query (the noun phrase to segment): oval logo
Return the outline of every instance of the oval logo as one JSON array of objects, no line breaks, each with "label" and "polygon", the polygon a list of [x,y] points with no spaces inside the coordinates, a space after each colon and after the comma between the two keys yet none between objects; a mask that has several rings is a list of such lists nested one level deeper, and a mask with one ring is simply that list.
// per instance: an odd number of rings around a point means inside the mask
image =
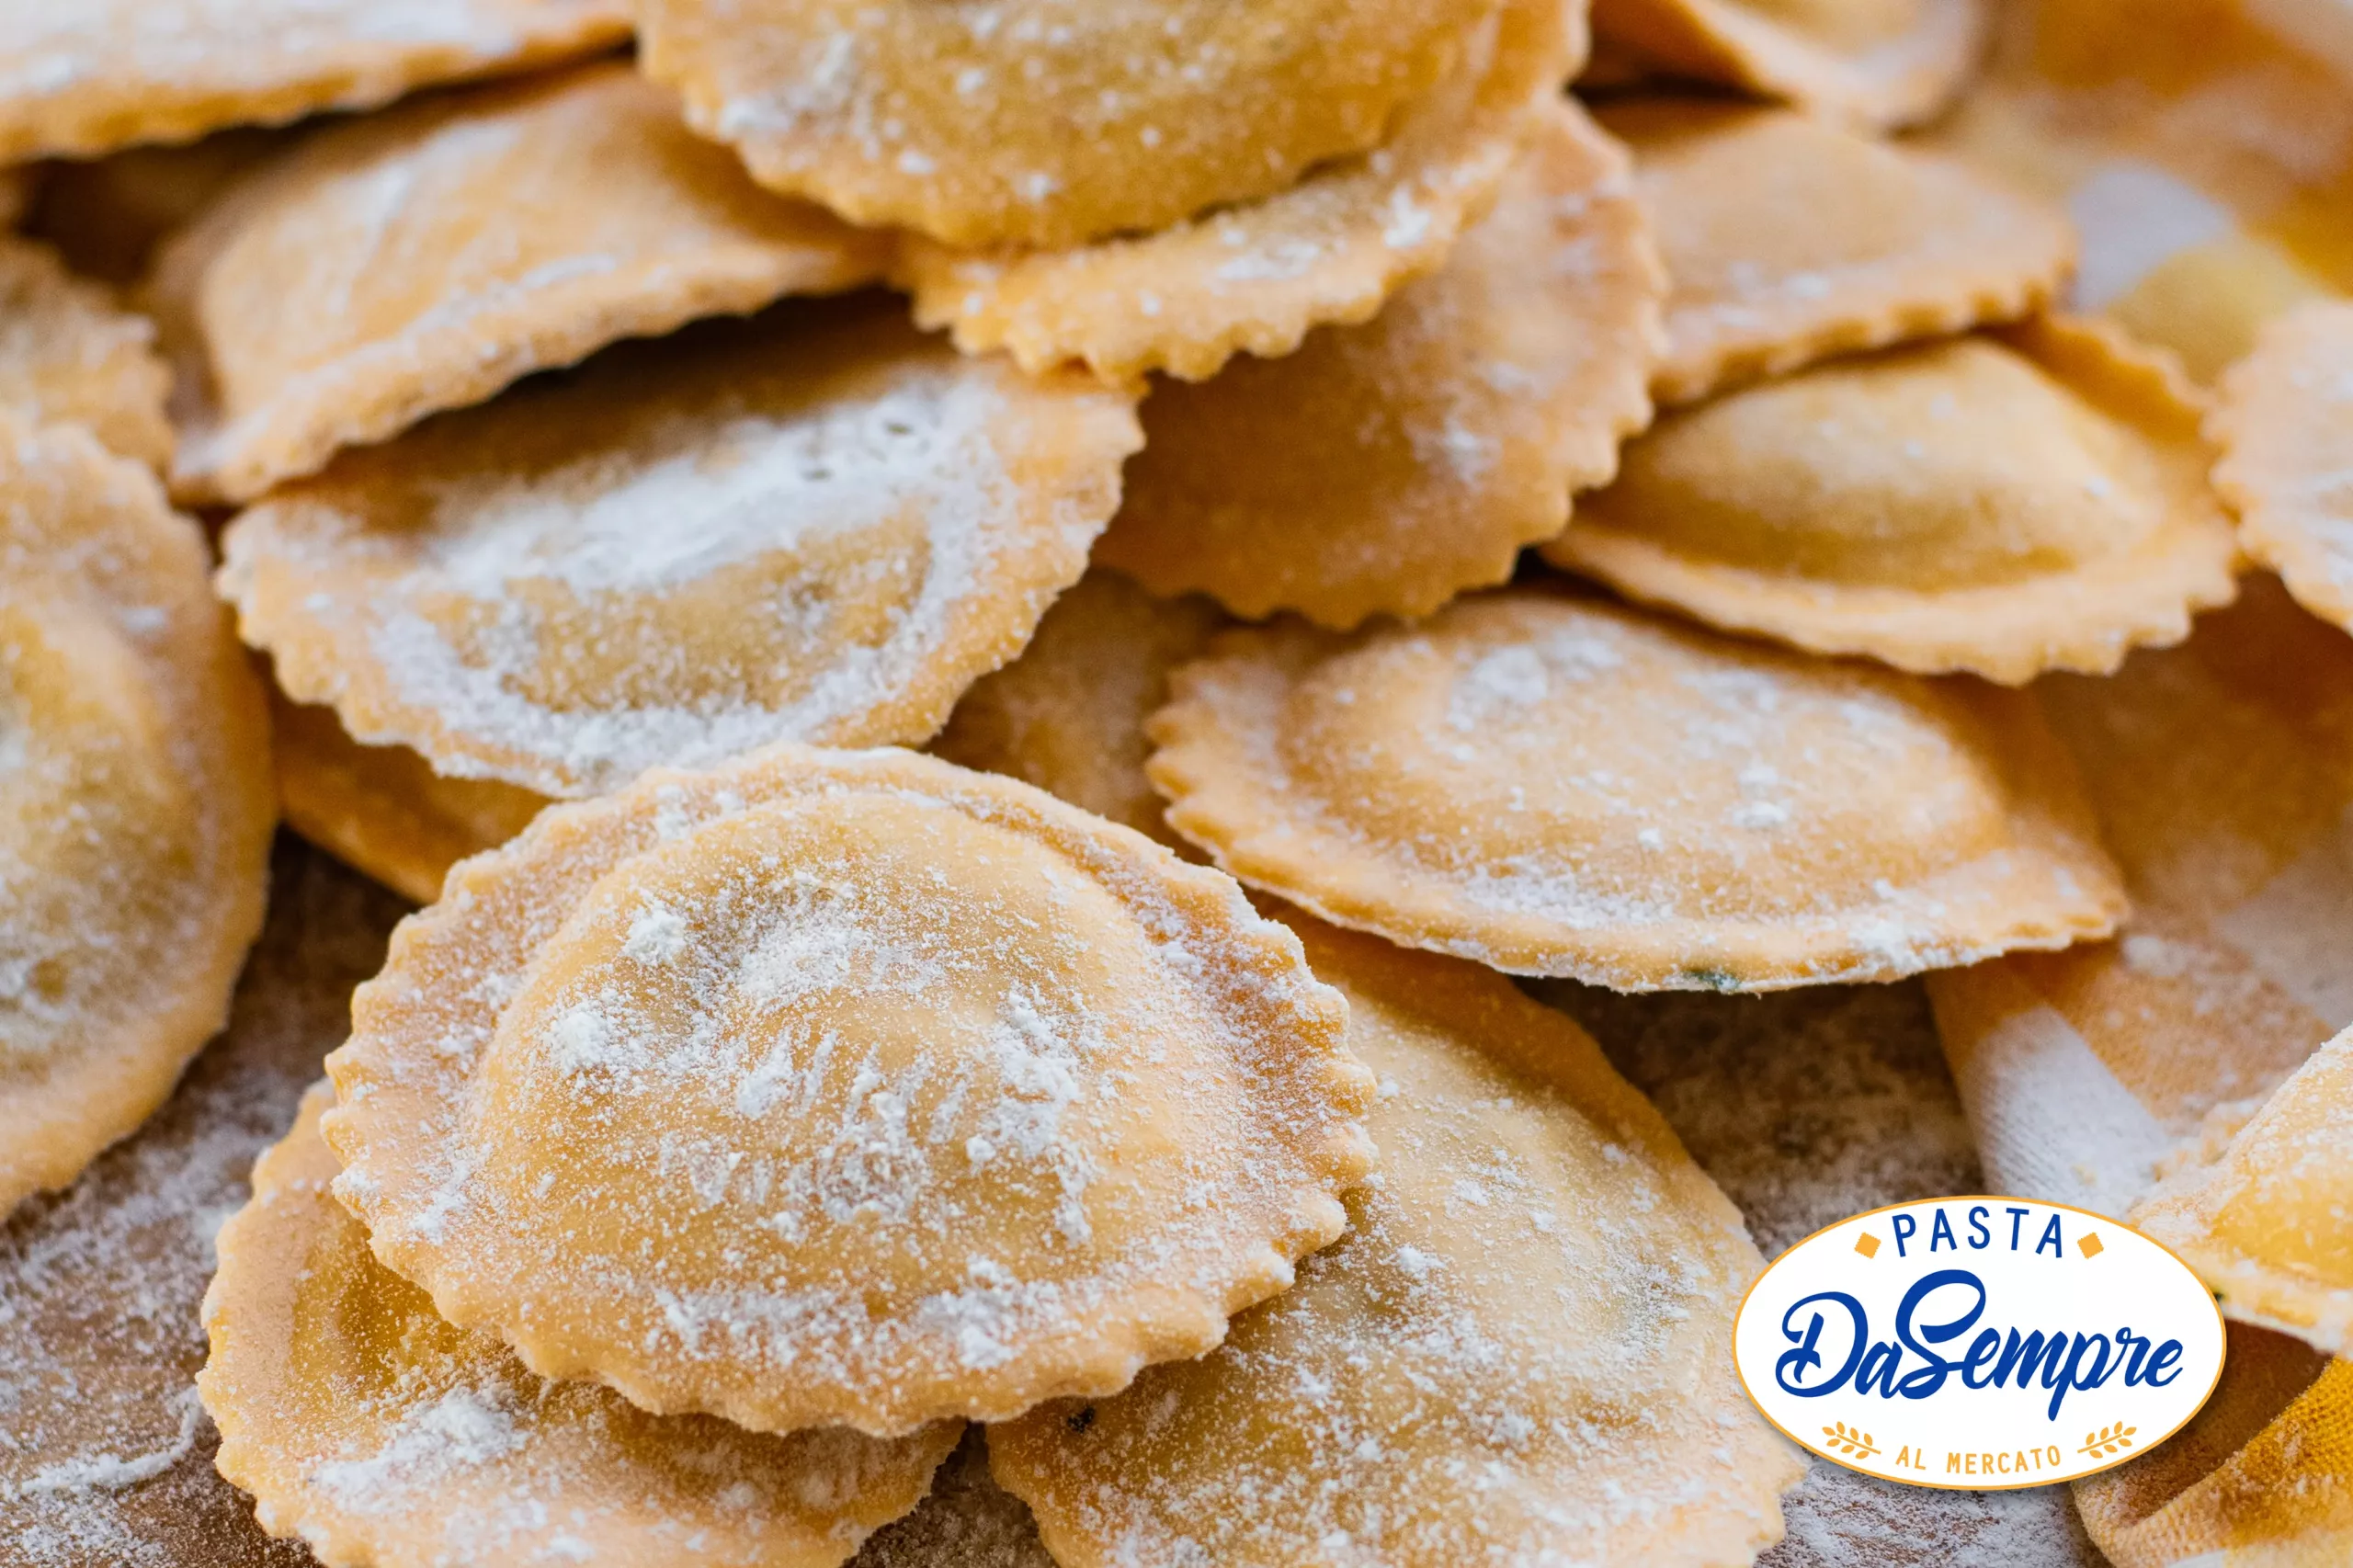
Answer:
[{"label": "oval logo", "polygon": [[2211,1294],[2172,1252],[2117,1221],[2084,1210],[2020,1199],[1979,1196],[1927,1200],[1871,1210],[1813,1234],[1773,1261],[1745,1298],[1735,1326],[1734,1358],[1752,1401],[1786,1435],[1820,1457],[1885,1480],[1943,1488],[2005,1490],[2068,1481],[2119,1465],[2170,1437],[2203,1405],[2220,1375],[2224,1350],[2223,1324]]}]

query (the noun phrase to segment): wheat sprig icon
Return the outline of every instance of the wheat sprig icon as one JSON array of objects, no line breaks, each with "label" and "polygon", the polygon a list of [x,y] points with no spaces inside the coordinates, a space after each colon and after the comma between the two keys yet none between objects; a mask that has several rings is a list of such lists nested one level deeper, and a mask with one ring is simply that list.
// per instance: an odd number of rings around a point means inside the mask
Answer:
[{"label": "wheat sprig icon", "polygon": [[1871,1435],[1859,1429],[1848,1429],[1842,1421],[1822,1429],[1827,1447],[1835,1453],[1847,1457],[1863,1458],[1876,1457],[1880,1452]]},{"label": "wheat sprig icon", "polygon": [[2133,1447],[2131,1439],[2138,1428],[2120,1422],[2088,1434],[2079,1451],[2088,1457],[2112,1457],[2129,1450]]}]

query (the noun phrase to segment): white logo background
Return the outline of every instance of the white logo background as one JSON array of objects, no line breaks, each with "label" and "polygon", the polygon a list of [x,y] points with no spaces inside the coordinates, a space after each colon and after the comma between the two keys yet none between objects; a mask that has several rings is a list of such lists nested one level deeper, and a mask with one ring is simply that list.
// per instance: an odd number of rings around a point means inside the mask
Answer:
[{"label": "white logo background", "polygon": [[1998,1490],[2060,1483],[2121,1464],[2168,1437],[2203,1404],[2220,1374],[2225,1337],[2212,1296],[2175,1255],[2118,1221],[2083,1210],[2015,1198],[1976,1196],[1893,1206],[1847,1220],[1801,1242],[1771,1264],[1745,1300],[1735,1328],[1735,1361],[1752,1399],[1777,1427],[1818,1456],[1884,1479],[1934,1487]]}]

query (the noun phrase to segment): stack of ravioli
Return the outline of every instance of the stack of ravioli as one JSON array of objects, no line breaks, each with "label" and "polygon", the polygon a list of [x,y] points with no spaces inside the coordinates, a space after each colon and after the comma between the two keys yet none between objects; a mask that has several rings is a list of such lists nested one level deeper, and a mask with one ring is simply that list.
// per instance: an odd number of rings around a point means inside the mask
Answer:
[{"label": "stack of ravioli", "polygon": [[[0,1544],[17,1563],[482,1568],[555,1562],[743,1568],[1842,1568],[1854,1563],[2327,1564],[2352,1553],[2353,667],[2353,13],[2330,0],[215,0],[0,2]],[[1950,1074],[1908,1079],[1874,1115],[1967,1117],[1969,1181],[2129,1219],[2189,1261],[2233,1320],[2222,1389],[2180,1437],[2039,1505],[1895,1490],[1809,1465],[1746,1402],[1729,1356],[1733,1312],[1794,1212],[1914,1198],[1836,1159],[1704,1071],[1638,1071],[1656,1030],[1751,1031],[1802,1081],[1818,1037],[1753,993],[1923,992]]]}]

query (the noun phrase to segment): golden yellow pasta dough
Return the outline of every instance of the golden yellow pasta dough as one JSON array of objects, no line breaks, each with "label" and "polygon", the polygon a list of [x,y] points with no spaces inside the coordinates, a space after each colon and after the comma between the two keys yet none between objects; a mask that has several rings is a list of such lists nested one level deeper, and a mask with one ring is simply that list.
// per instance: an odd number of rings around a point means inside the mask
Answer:
[{"label": "golden yellow pasta dough", "polygon": [[1761,1264],[1737,1212],[1581,1029],[1492,971],[1301,921],[1312,963],[1348,998],[1350,1045],[1381,1082],[1370,1125],[1385,1158],[1380,1179],[1349,1199],[1349,1233],[1303,1265],[1295,1289],[1237,1320],[1226,1344],[1201,1359],[1154,1368],[1114,1399],[1052,1403],[990,1433],[993,1471],[1036,1511],[1043,1540],[1067,1568],[1190,1561],[1243,1568],[1354,1560],[1413,1568],[1540,1562],[1744,1563],[1783,1533],[1777,1496],[1807,1465],[1750,1407],[1729,1364],[1733,1314]]},{"label": "golden yellow pasta dough", "polygon": [[735,147],[764,185],[820,201],[858,223],[908,227],[961,245],[1003,242],[1057,246],[1117,232],[1158,229],[1207,208],[1281,191],[1313,164],[1371,148],[1399,106],[1439,78],[1495,0],[1266,0],[1242,8],[1208,0],[1017,0],[971,13],[907,0],[651,0],[639,9],[648,73],[680,90],[696,128]]},{"label": "golden yellow pasta dough", "polygon": [[1950,101],[1974,65],[1987,28],[1986,0],[1594,0],[1594,21],[1597,36],[1670,74],[1722,84],[1791,102],[1813,112],[1877,127],[1909,125],[1929,119]]},{"label": "golden yellow pasta dough", "polygon": [[1313,325],[1366,321],[1401,284],[1438,268],[1466,227],[1481,214],[1584,47],[1583,12],[1543,0],[1509,0],[1476,30],[1448,80],[1402,109],[1392,136],[1375,151],[1320,165],[1289,188],[1157,230],[1063,247],[961,249],[908,235],[893,265],[923,325],[948,328],[965,352],[1006,351],[1030,371],[1078,360],[1116,383],[1158,369],[1187,380],[1205,380],[1237,352],[1272,358],[1294,350]]},{"label": "golden yellow pasta dough", "polygon": [[1082,574],[1089,546],[1117,505],[1120,462],[1141,441],[1131,398],[1072,371],[1039,380],[921,336],[887,305],[797,311],[623,348],[580,369],[344,458],[318,478],[285,487],[241,516],[225,536],[222,583],[248,641],[272,653],[279,683],[298,701],[332,704],[355,739],[411,746],[442,772],[563,797],[608,791],[654,763],[703,766],[779,738],[842,744],[922,741],[938,727],[965,687],[1017,653],[1054,596]]},{"label": "golden yellow pasta dough", "polygon": [[375,1261],[365,1232],[328,1192],[338,1168],[317,1127],[333,1096],[323,1085],[306,1096],[292,1131],[256,1165],[252,1199],[221,1229],[218,1271],[203,1305],[210,1352],[197,1385],[222,1437],[218,1468],[254,1496],[265,1528],[305,1541],[326,1568],[454,1568],[531,1561],[652,1562],[685,1552],[717,1568],[832,1568],[850,1557],[864,1535],[914,1507],[961,1428],[950,1421],[892,1440],[824,1427],[779,1437],[750,1433],[707,1416],[653,1416],[592,1382],[545,1383],[524,1369],[494,1336],[446,1324],[424,1293]]},{"label": "golden yellow pasta dough", "polygon": [[2200,404],[2173,367],[2100,325],[2047,320],[1995,335],[1953,338],[1816,367],[1673,415],[1626,450],[1619,483],[1585,501],[1570,530],[1544,548],[1551,560],[1728,630],[1762,633],[1821,653],[1864,654],[1920,674],[1966,671],[2014,685],[2052,669],[2112,672],[2134,644],[2178,642],[2196,610],[2228,602],[2234,594],[2236,540],[2205,474],[2212,454],[2199,435]]},{"label": "golden yellow pasta dough", "polygon": [[1658,347],[1657,301],[1665,286],[1642,215],[1625,188],[1625,160],[1580,112],[1564,104],[1549,113],[1488,214],[1466,234],[1440,272],[1408,285],[1372,323],[1321,329],[1284,358],[1238,360],[1204,384],[1159,383],[1144,405],[1145,449],[1129,467],[1123,506],[1096,554],[1163,595],[1200,589],[1244,617],[1296,608],[1319,624],[1347,628],[1375,614],[1426,614],[1461,590],[1507,580],[1523,546],[1556,535],[1569,517],[1571,492],[1606,482],[1616,470],[1620,439],[1649,422],[1648,376]]},{"label": "golden yellow pasta dough", "polygon": [[1151,779],[1170,800],[1168,822],[1238,878],[1341,924],[1517,972],[1570,977],[1619,989],[1764,990],[1893,977],[2108,934],[2125,904],[2064,757],[2025,697],[1967,682],[1930,683],[1859,665],[1824,663],[1687,630],[1611,605],[1531,585],[1458,601],[1427,621],[1336,637],[1291,624],[1223,634],[1204,658],[1175,673],[1172,702],[1151,721]]},{"label": "golden yellow pasta dough", "polygon": [[628,34],[628,6],[620,0],[72,0],[63,4],[12,4],[0,20],[0,163],[46,156],[87,156],[138,142],[179,142],[230,125],[281,122],[326,108],[372,108],[422,85],[525,69],[615,45]]},{"label": "golden yellow pasta dough", "polygon": [[712,1412],[762,1431],[837,1423],[887,1437],[954,1415],[998,1420],[1049,1397],[1115,1391],[1151,1361],[1201,1353],[1223,1335],[1227,1316],[1288,1286],[1295,1260],[1339,1233],[1343,1191],[1371,1164],[1361,1119],[1372,1085],[1342,1045],[1345,1007],[1311,975],[1290,934],[1257,916],[1232,881],[1023,784],[906,753],[778,746],[706,774],[656,771],[618,795],[548,812],[506,848],[464,863],[354,1004],[354,1039],[329,1060],[340,1100],[324,1131],[347,1167],[335,1191],[368,1224],[378,1257],[428,1290],[443,1318],[499,1332],[544,1377],[596,1376],[650,1410]]},{"label": "golden yellow pasta dough", "polygon": [[548,802],[546,797],[494,780],[449,778],[437,773],[422,756],[404,745],[366,746],[353,740],[329,708],[294,703],[272,691],[273,760],[285,824],[309,841],[419,904],[437,899],[448,870],[457,860],[504,843],[521,831]]},{"label": "golden yellow pasta dough", "polygon": [[1654,97],[1614,100],[1602,106],[1601,123],[1633,151],[1637,183],[1673,282],[1666,304],[1667,355],[1653,379],[1662,403],[1689,403],[1726,386],[1787,372],[1826,357],[2017,318],[2049,304],[2074,261],[2075,233],[2061,210],[2003,187],[1955,161],[1873,139],[1804,113],[1689,97]]},{"label": "golden yellow pasta dough", "polygon": [[0,415],[0,1214],[31,1191],[68,1183],[101,1148],[133,1130],[167,1095],[187,1062],[223,1023],[236,974],[261,922],[274,811],[264,696],[206,584],[206,543],[194,523],[172,514],[153,476],[72,426],[32,427]]},{"label": "golden yellow pasta dough", "polygon": [[2214,482],[2240,516],[2240,538],[2250,554],[2279,573],[2289,589],[2306,608],[2341,627],[2353,631],[2353,302],[2309,305],[2267,326],[2254,353],[2226,372],[2209,429],[2222,449]]},{"label": "golden yellow pasta dough", "polygon": [[153,328],[145,319],[120,309],[106,289],[69,274],[52,250],[37,242],[0,235],[0,403],[33,424],[56,422],[85,425],[111,449],[161,470],[172,455],[173,433],[165,412],[170,375],[153,351]]},{"label": "golden yellow pasta dough", "polygon": [[179,379],[175,491],[194,501],[248,501],[282,480],[317,471],[339,447],[381,441],[435,411],[477,403],[530,371],[571,363],[622,337],[661,335],[699,316],[750,312],[785,294],[835,292],[880,274],[887,240],[857,233],[816,208],[771,199],[724,153],[690,134],[665,93],[619,62],[438,97],[329,128],[250,171],[165,247],[146,291]]},{"label": "golden yellow pasta dough", "polygon": [[1166,700],[1168,673],[1198,654],[1224,619],[1201,597],[1155,599],[1117,572],[1096,568],[1053,604],[1018,659],[978,682],[966,693],[929,750],[961,766],[1008,775],[1190,855],[1197,853],[1165,826],[1160,799],[1143,772],[1150,747],[1142,728],[1150,714]]},{"label": "golden yellow pasta dough", "polygon": [[0,1536],[10,1568],[305,1568],[301,1547],[273,1542],[253,1520],[254,1502],[220,1477],[213,1464],[218,1439],[192,1383],[207,1355],[199,1305],[215,1267],[214,1233],[245,1199],[255,1157],[285,1131],[325,1051],[347,1035],[351,988],[381,966],[386,937],[405,911],[399,900],[290,840],[274,853],[268,917],[240,977],[227,1026],[192,1062],[168,1100],[135,1131],[99,1154],[68,1188],[26,1201],[0,1227],[0,1384],[11,1396],[0,1404]]},{"label": "golden yellow pasta dough", "polygon": [[2181,1255],[2213,1290],[2223,1310],[2234,1318],[2294,1334],[2335,1356],[2353,1350],[2353,1235],[2344,1218],[2353,1200],[2353,1031],[2328,1041],[2279,1087],[2247,1123],[2210,1156],[2173,1172],[2131,1216],[2133,1224]]}]

